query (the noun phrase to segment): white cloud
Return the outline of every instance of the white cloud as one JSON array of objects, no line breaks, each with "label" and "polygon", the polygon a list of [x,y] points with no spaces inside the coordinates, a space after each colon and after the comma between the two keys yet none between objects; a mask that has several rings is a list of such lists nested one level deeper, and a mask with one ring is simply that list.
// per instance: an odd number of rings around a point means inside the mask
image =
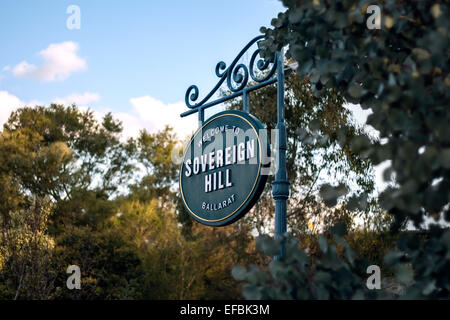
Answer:
[{"label": "white cloud", "polygon": [[114,113],[115,117],[123,122],[125,136],[137,136],[137,135],[141,129],[145,129],[149,132],[154,133],[162,129],[167,125],[172,126],[179,139],[183,139],[197,129],[197,117],[193,115],[181,119],[180,114],[186,110],[186,105],[182,102],[167,104],[150,96],[143,96],[141,97],[131,98],[130,102],[133,108],[129,113]]},{"label": "white cloud", "polygon": [[[16,96],[6,91],[0,91],[0,131],[2,126],[7,120],[12,112],[19,108],[27,106],[31,107],[38,106],[45,106],[49,104],[39,100],[34,99],[30,101],[26,102],[22,100]],[[84,110],[88,108],[85,106],[93,102],[100,100],[100,95],[96,93],[86,92],[82,94],[72,94],[64,98],[54,98],[52,102],[67,105],[71,105],[73,102]],[[100,113],[97,116],[100,120],[104,114]]]},{"label": "white cloud", "polygon": [[[137,137],[140,130],[145,129],[152,134],[163,129],[166,125],[170,125],[179,138],[183,139],[192,134],[197,128],[198,124],[196,115],[192,115],[181,119],[180,114],[187,110],[185,104],[182,102],[167,104],[150,96],[143,96],[141,97],[131,98],[130,101],[132,108],[129,112],[116,112],[108,108],[98,108],[92,109],[96,118],[101,121],[104,116],[107,112],[112,112],[114,118],[122,121],[124,129],[123,134],[124,138],[133,137]],[[34,100],[27,103],[15,96],[5,91],[0,91],[0,125],[6,122],[11,112],[20,107],[40,105],[43,106],[48,104],[40,101]],[[80,110],[87,110],[89,103],[95,102],[100,99],[100,95],[96,93],[86,92],[82,94],[72,94],[66,97],[53,99],[53,102],[68,105],[72,103],[77,104]]]},{"label": "white cloud", "polygon": [[[25,61],[23,61],[12,68],[11,70],[14,76],[18,77],[31,78],[37,79],[43,81],[60,81],[65,79],[75,72],[85,70],[87,67],[86,61],[77,55],[79,48],[78,44],[74,42],[68,41],[66,42],[51,44],[45,49],[38,53],[44,60],[42,66],[36,66]],[[7,65],[6,69],[10,69]]]},{"label": "white cloud", "polygon": [[27,77],[27,76],[32,74],[36,69],[37,67],[28,63],[29,62],[23,61],[14,67],[12,70],[13,75],[17,77]]},{"label": "white cloud", "polygon": [[12,111],[13,111],[25,105],[19,98],[11,94],[6,91],[0,91],[0,126],[1,126],[7,121]]},{"label": "white cloud", "polygon": [[16,96],[6,91],[0,91],[0,130],[2,130],[2,126],[8,119],[12,112],[19,108],[25,107],[26,106],[30,107],[39,106],[45,106],[44,102],[37,100],[32,100],[26,103]]},{"label": "white cloud", "polygon": [[53,102],[57,104],[70,105],[75,104],[79,106],[84,106],[89,104],[93,102],[96,102],[100,100],[100,95],[96,93],[86,92],[82,94],[79,94],[75,93],[62,98],[55,98],[54,97]]}]

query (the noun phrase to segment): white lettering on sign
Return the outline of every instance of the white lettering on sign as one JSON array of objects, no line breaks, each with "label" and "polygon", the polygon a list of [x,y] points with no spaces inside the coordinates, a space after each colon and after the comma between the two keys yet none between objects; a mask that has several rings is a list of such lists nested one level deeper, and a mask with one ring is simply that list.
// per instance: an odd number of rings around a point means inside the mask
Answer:
[{"label": "white lettering on sign", "polygon": [[199,173],[200,170],[199,159],[197,156],[195,159],[194,157],[193,166],[193,172],[195,175]]},{"label": "white lettering on sign", "polygon": [[204,135],[202,137],[202,142],[212,141],[210,139],[216,135],[217,135],[221,134],[225,132],[230,132],[236,135],[238,135],[240,131],[240,128],[235,126],[223,125],[225,126],[220,126],[206,131]]},{"label": "white lettering on sign", "polygon": [[[220,171],[208,174],[205,175],[205,190],[204,188],[205,193],[231,187],[232,186],[230,174],[230,169],[226,169],[225,171]],[[217,179],[217,184],[215,183],[216,181]]]},{"label": "white lettering on sign", "polygon": [[232,194],[231,196],[224,200],[216,203],[209,203],[203,202],[202,205],[202,209],[206,211],[215,211],[223,209],[229,206],[235,202],[236,201],[236,197],[235,194]]},{"label": "white lettering on sign", "polygon": [[[255,138],[248,141],[239,143],[238,146],[234,145],[225,148],[210,152],[194,158],[193,160],[189,159],[185,160],[185,176],[189,178],[192,174],[197,175],[212,170],[221,168],[230,165],[245,161],[256,157]],[[204,192],[206,193],[227,188],[232,186],[231,179],[230,169],[218,171],[212,173],[208,173],[205,175]]]}]

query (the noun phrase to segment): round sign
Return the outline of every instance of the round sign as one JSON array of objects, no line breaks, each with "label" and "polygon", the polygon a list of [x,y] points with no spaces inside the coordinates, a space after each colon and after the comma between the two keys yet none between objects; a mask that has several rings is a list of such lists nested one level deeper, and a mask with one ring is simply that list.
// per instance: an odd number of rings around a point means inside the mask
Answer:
[{"label": "round sign", "polygon": [[221,112],[208,119],[200,129],[192,137],[185,149],[179,177],[181,197],[186,210],[197,221],[208,226],[223,226],[236,221],[251,209],[259,198],[267,180],[267,174],[263,171],[270,165],[269,158],[269,146],[267,136],[267,132],[259,120],[247,113],[240,111],[230,110]]}]

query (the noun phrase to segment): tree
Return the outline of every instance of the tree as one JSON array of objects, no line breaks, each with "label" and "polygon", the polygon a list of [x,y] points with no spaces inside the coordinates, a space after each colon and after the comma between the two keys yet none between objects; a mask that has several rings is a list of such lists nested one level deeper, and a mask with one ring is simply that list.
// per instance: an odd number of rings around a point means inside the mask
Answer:
[{"label": "tree", "polygon": [[[29,193],[40,196],[48,195],[56,205],[52,220],[55,224],[51,231],[57,231],[57,225],[65,223],[76,216],[77,223],[92,223],[92,219],[102,219],[111,214],[108,201],[118,190],[118,186],[129,178],[133,168],[128,158],[132,150],[132,144],[120,142],[121,124],[113,119],[111,114],[106,114],[101,124],[95,119],[92,111],[81,112],[75,106],[67,107],[52,104],[48,107],[22,108],[12,113],[2,132],[0,148],[0,158],[1,172],[9,177],[13,185],[17,186],[21,194]],[[103,203],[102,216],[85,215],[89,205],[94,200],[97,208]]]},{"label": "tree", "polygon": [[222,299],[238,297],[239,288],[235,284],[230,272],[235,262],[251,261],[255,256],[248,227],[240,225],[231,226],[218,230],[192,223],[192,218],[186,213],[178,197],[178,182],[179,166],[172,161],[172,155],[179,143],[171,129],[167,126],[164,130],[151,134],[143,130],[135,141],[134,160],[145,168],[143,176],[131,186],[129,194],[121,198],[120,217],[115,217],[114,221],[126,237],[136,244],[146,270],[141,290],[143,299]]},{"label": "tree", "polygon": [[[81,111],[75,106],[52,105],[48,107],[22,108],[13,113],[0,135],[0,297],[10,299],[190,299],[238,298],[239,289],[230,273],[233,264],[250,262],[254,252],[248,228],[233,226],[216,231],[192,223],[189,229],[182,227],[177,197],[178,166],[172,160],[172,152],[179,143],[170,127],[154,134],[143,130],[138,137],[123,141],[121,124],[109,113],[101,120],[96,119],[91,111]],[[68,276],[66,272],[68,265],[78,265],[81,273],[81,290],[69,290],[66,285]]]},{"label": "tree", "polygon": [[133,156],[136,161],[140,166],[144,173],[143,177],[131,187],[131,194],[136,198],[142,201],[154,198],[161,198],[162,202],[173,202],[175,195],[173,188],[177,181],[178,167],[172,160],[172,154],[178,142],[171,127],[167,126],[162,130],[154,134],[150,134],[145,130],[141,131],[137,139],[130,140],[134,143],[135,148]]},{"label": "tree", "polygon": [[[443,209],[448,202],[447,166],[448,126],[444,125],[448,119],[448,73],[448,7],[446,1],[428,2],[417,2],[405,4],[387,0],[383,9],[384,21],[381,31],[366,29],[364,15],[369,1],[355,2],[310,2],[284,1],[289,9],[272,21],[274,29],[262,29],[268,38],[263,45],[268,57],[283,45],[290,44],[287,54],[299,62],[298,74],[302,77],[310,77],[318,93],[323,92],[322,88],[336,88],[351,102],[360,103],[364,109],[370,108],[373,112],[367,122],[380,132],[380,141],[373,143],[360,137],[353,138],[354,150],[370,158],[375,165],[388,159],[393,162],[389,173],[394,174],[397,186],[383,193],[383,202],[395,217],[398,224],[409,218],[419,226],[425,216],[448,211]],[[432,186],[433,180],[443,178],[442,183]],[[418,192],[424,195],[423,200],[416,197]],[[322,34],[333,34],[333,37],[323,37]]]},{"label": "tree", "polygon": [[65,268],[74,262],[67,259],[75,257],[68,255],[69,249],[61,244],[75,233],[82,234],[83,228],[87,228],[91,232],[102,225],[114,212],[114,204],[111,198],[117,190],[118,183],[124,179],[132,168],[126,155],[131,151],[129,144],[120,142],[121,125],[108,113],[99,124],[91,111],[81,112],[74,106],[52,105],[48,107],[22,108],[13,112],[0,135],[0,162],[1,200],[0,209],[2,266],[0,270],[0,277],[5,280],[5,295],[10,298],[32,298],[47,299],[61,297],[61,288],[65,288]]},{"label": "tree", "polygon": [[7,299],[16,299],[20,298],[37,299],[49,299],[54,297],[55,284],[57,277],[57,272],[54,271],[55,263],[54,251],[55,243],[54,239],[47,234],[48,222],[51,211],[51,203],[45,198],[37,198],[36,196],[32,204],[21,209],[13,212],[8,217],[0,216],[1,229],[0,238],[0,283],[0,296]]},{"label": "tree", "polygon": [[[392,232],[398,231],[409,219],[419,228],[426,217],[443,218],[450,223],[449,204],[450,185],[449,112],[450,79],[449,72],[449,10],[448,1],[416,2],[383,1],[381,30],[371,30],[366,27],[365,15],[370,1],[310,1],[284,0],[284,4],[288,9],[272,21],[273,28],[261,28],[266,37],[261,45],[265,58],[272,59],[275,52],[289,43],[287,55],[299,63],[298,73],[301,78],[309,77],[318,96],[330,88],[336,88],[349,102],[360,103],[363,108],[373,110],[367,122],[379,131],[380,140],[373,142],[359,135],[351,139],[352,151],[371,160],[375,165],[387,160],[392,162],[384,175],[388,180],[395,176],[395,182],[380,195],[380,205],[393,216]],[[443,258],[449,255],[450,246],[449,239],[450,232],[435,224],[428,232],[429,239],[424,240],[416,235],[404,235],[399,238],[397,251],[388,253],[385,257],[386,263],[394,268],[398,279],[404,282],[414,279],[416,283],[407,289],[407,298],[448,298],[449,294],[448,261]],[[338,189],[329,189],[326,198],[331,201],[341,194]]]},{"label": "tree", "polygon": [[[287,162],[288,177],[290,182],[290,194],[288,216],[288,223],[290,232],[297,236],[307,233],[312,223],[317,231],[331,226],[338,221],[346,220],[349,227],[353,226],[355,217],[346,207],[353,198],[349,195],[337,208],[328,208],[319,196],[320,184],[327,182],[343,186],[347,184],[352,186],[352,196],[367,193],[374,198],[374,177],[371,163],[351,150],[350,139],[355,136],[363,136],[370,140],[376,139],[368,135],[362,128],[357,125],[350,112],[345,106],[346,101],[336,90],[330,89],[322,96],[316,97],[309,81],[300,79],[296,74],[291,74],[286,77],[285,89],[285,111],[288,143]],[[275,86],[269,86],[251,93],[252,114],[261,120],[270,131],[276,127],[276,114],[277,92]],[[266,232],[265,228],[272,217],[274,211],[271,199],[271,182],[273,177],[270,177],[264,196],[260,203],[249,218],[253,218],[253,226],[262,234]],[[358,205],[360,217],[364,219],[366,215],[377,214],[376,201],[369,199]],[[230,103],[230,108],[241,108],[242,101]]]}]

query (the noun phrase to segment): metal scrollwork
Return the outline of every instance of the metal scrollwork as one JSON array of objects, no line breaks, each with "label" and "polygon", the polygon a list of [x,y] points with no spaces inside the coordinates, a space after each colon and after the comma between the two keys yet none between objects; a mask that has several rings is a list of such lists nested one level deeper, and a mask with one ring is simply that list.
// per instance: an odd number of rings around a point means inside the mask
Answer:
[{"label": "metal scrollwork", "polygon": [[254,51],[250,60],[249,66],[238,62],[241,58],[254,44],[263,39],[263,36],[258,36],[249,42],[241,51],[233,61],[228,68],[225,62],[221,61],[216,65],[215,72],[216,76],[220,79],[215,86],[203,99],[196,103],[199,98],[199,90],[196,85],[192,85],[186,90],[185,101],[186,105],[191,109],[199,108],[207,102],[222,85],[225,81],[229,90],[233,93],[237,93],[245,89],[249,83],[250,78],[254,83],[261,83],[270,79],[274,74],[277,68],[277,60],[273,61],[266,61],[261,58],[257,59],[261,50],[259,48]]},{"label": "metal scrollwork", "polygon": [[[271,78],[272,77],[276,70],[276,63],[274,64],[266,76],[262,78],[259,78],[258,75],[255,75],[254,68],[256,58],[259,54],[261,50],[261,49],[258,48],[253,54],[250,61],[250,75],[254,82],[263,82]],[[271,63],[269,60],[259,59],[256,65],[259,71],[263,72],[268,69],[268,68]]]}]

